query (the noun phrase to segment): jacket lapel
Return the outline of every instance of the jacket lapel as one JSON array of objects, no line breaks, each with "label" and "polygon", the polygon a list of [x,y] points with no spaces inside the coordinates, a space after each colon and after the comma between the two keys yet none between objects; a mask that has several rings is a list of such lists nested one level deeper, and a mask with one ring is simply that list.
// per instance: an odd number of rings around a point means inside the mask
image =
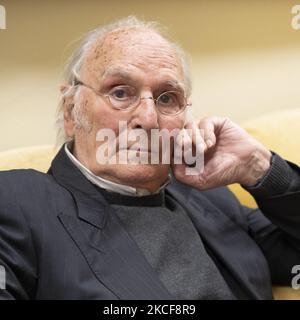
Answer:
[{"label": "jacket lapel", "polygon": [[120,299],[174,299],[161,282],[137,245],[122,226],[117,216],[98,190],[91,184],[71,162],[67,157],[63,149],[62,149],[53,161],[49,173],[53,175],[57,182],[67,189],[72,194],[77,206],[78,218],[68,212],[61,212],[58,217],[66,230],[76,243],[92,271],[99,281],[111,291]]},{"label": "jacket lapel", "polygon": [[186,209],[199,233],[203,240],[220,260],[224,263],[227,268],[239,282],[241,287],[244,287],[244,291],[250,299],[259,299],[272,298],[272,294],[266,284],[265,274],[268,274],[268,267],[264,257],[260,250],[254,245],[253,241],[248,235],[243,228],[233,221],[209,201],[201,192],[187,188],[178,188],[177,182],[170,185],[167,189],[174,198]]}]

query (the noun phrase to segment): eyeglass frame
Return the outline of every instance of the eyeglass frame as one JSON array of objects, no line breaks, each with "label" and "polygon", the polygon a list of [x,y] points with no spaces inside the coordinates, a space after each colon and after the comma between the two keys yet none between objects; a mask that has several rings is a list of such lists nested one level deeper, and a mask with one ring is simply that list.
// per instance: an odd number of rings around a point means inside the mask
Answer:
[{"label": "eyeglass frame", "polygon": [[154,101],[155,108],[157,109],[160,114],[167,116],[176,116],[180,114],[185,111],[187,107],[191,107],[193,103],[188,103],[187,100],[186,96],[183,97],[185,102],[184,107],[177,112],[175,113],[165,113],[160,110],[159,109],[156,104],[159,98],[163,95],[167,93],[179,93],[176,91],[171,91],[173,90],[162,92],[157,98],[151,97],[141,97],[141,95],[139,95],[139,97],[135,104],[124,109],[114,106],[110,99],[110,95],[108,94],[103,94],[91,86],[86,84],[77,77],[75,77],[72,83],[72,86],[76,87],[77,86],[82,86],[86,87],[90,89],[97,95],[101,97],[105,97],[113,109],[123,111],[129,111],[129,110],[137,108],[142,100],[145,99],[150,99]]}]

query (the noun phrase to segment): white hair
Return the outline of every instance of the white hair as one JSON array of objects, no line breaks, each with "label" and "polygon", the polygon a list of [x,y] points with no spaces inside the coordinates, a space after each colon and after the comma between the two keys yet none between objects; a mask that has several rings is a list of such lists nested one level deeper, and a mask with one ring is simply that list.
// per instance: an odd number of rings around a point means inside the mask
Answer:
[{"label": "white hair", "polygon": [[72,109],[71,114],[76,126],[80,128],[88,129],[90,125],[86,115],[81,107],[80,90],[81,86],[74,86],[74,82],[79,75],[85,58],[90,48],[96,43],[94,42],[103,40],[111,33],[119,30],[133,28],[141,28],[153,31],[160,35],[167,40],[170,46],[174,48],[180,60],[182,66],[184,78],[184,83],[187,97],[189,97],[191,93],[191,84],[188,59],[186,54],[182,48],[176,44],[168,40],[162,26],[156,22],[152,22],[142,21],[134,16],[130,16],[107,25],[99,27],[89,32],[81,38],[78,46],[68,60],[64,72],[64,79],[66,84],[71,86],[67,90],[63,91],[60,97],[57,113],[56,123],[57,131],[57,144],[58,146],[72,139],[66,135],[64,128],[64,115],[63,117],[64,103],[65,99],[70,96],[74,96],[74,105]]}]

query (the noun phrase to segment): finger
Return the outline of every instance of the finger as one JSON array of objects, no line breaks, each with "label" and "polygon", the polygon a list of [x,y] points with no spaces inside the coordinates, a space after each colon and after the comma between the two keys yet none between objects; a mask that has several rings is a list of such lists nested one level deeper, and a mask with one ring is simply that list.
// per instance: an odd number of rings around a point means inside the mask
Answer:
[{"label": "finger", "polygon": [[183,148],[184,154],[187,154],[192,151],[192,145],[193,147],[191,132],[189,130],[185,129],[181,130],[183,131]]},{"label": "finger", "polygon": [[206,144],[208,148],[210,148],[215,145],[216,141],[216,133],[223,127],[226,120],[226,118],[218,117],[205,117],[199,122],[199,126],[200,130],[204,130],[204,139]]},{"label": "finger", "polygon": [[204,134],[204,131],[199,129],[198,124],[195,122],[191,122],[186,124],[185,128],[190,136],[192,140],[192,143],[195,147],[198,152],[202,153],[206,151],[207,150],[207,146],[203,138]]},{"label": "finger", "polygon": [[173,154],[175,164],[179,164],[182,163],[184,146],[185,142],[187,145],[187,141],[185,141],[185,133],[183,128],[176,136],[174,148],[174,156]]},{"label": "finger", "polygon": [[182,129],[178,135],[177,134],[176,143],[176,148],[174,154],[174,160],[176,164],[182,164],[185,158],[186,160],[191,153],[192,155],[192,139],[187,129]]}]

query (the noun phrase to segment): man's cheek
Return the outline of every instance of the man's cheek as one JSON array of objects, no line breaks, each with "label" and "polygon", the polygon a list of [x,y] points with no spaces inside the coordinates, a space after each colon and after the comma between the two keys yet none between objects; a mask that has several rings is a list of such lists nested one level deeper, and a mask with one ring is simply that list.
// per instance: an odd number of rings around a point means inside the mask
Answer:
[{"label": "man's cheek", "polygon": [[106,129],[111,129],[115,132],[118,133],[119,127],[119,122],[123,120],[122,119],[119,114],[110,110],[106,110],[106,106],[101,105],[90,115],[91,121],[92,119],[93,126],[95,130]]}]

